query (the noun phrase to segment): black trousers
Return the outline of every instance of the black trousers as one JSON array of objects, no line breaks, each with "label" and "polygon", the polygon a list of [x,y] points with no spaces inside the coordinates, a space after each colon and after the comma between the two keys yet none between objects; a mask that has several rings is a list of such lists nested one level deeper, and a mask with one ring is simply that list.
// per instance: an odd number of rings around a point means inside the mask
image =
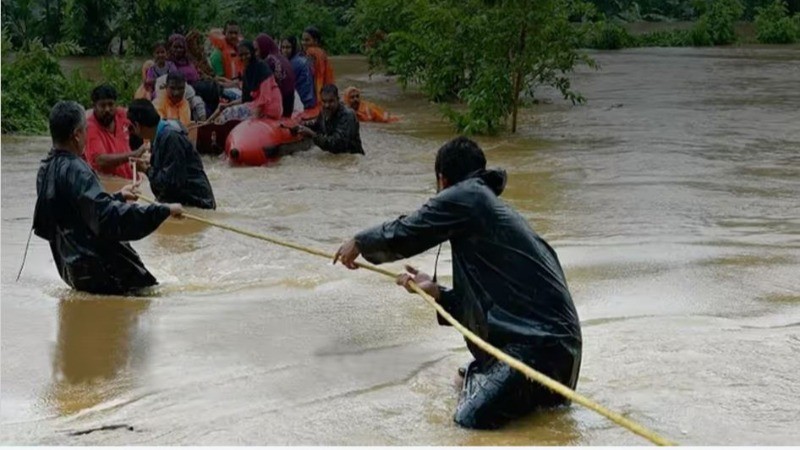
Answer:
[{"label": "black trousers", "polygon": [[[497,429],[511,420],[525,415],[537,409],[569,404],[569,400],[538,383],[528,379],[520,372],[492,357],[482,361],[473,361],[467,368],[462,389],[453,420],[463,427],[478,429]],[[549,377],[573,389],[576,387],[580,367],[581,355],[580,343],[576,346],[558,344],[543,346],[532,346],[528,344],[509,344],[501,347],[503,351]]]}]

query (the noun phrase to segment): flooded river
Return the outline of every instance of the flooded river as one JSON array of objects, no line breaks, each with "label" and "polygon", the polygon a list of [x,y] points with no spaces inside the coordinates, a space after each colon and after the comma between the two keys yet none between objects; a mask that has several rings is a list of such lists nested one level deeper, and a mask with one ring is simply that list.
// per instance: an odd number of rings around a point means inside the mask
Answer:
[{"label": "flooded river", "polygon": [[[519,136],[481,139],[490,164],[510,170],[506,198],[558,252],[583,323],[584,353],[579,392],[683,444],[774,445],[800,443],[800,80],[800,47],[746,47],[706,49],[644,49],[594,53],[602,71],[580,70],[573,83],[590,101],[574,108],[547,91],[540,94],[547,102],[524,112]],[[0,409],[2,444],[93,445],[251,444],[412,445],[635,445],[647,442],[581,406],[535,415],[494,433],[460,429],[451,422],[457,394],[452,381],[457,367],[469,358],[462,339],[452,328],[437,326],[431,307],[375,274],[331,266],[328,261],[187,221],[170,221],[150,237],[133,244],[161,284],[150,296],[139,298],[98,297],[72,292],[60,281],[46,243],[34,236],[21,280],[15,284],[35,200],[35,171],[49,145],[48,138],[2,138],[2,395]],[[366,97],[405,117],[400,124],[361,126],[366,157],[328,155],[317,149],[285,159],[272,168],[232,168],[212,157],[204,161],[220,207],[208,217],[333,252],[341,241],[362,228],[411,211],[434,193],[433,153],[453,133],[436,108],[418,94],[402,91],[385,76],[368,76],[363,58],[335,59],[339,85],[360,85]],[[433,270],[434,250],[410,261],[428,272]],[[439,273],[450,274],[450,256],[444,251]],[[113,424],[125,427],[72,435]]]}]

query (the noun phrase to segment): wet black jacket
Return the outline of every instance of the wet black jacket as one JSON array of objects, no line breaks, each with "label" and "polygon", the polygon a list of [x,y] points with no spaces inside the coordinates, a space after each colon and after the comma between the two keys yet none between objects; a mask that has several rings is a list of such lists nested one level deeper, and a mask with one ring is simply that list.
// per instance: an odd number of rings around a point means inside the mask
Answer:
[{"label": "wet black jacket", "polygon": [[160,202],[169,203],[180,203],[186,206],[192,206],[205,209],[215,209],[216,205],[212,189],[205,172],[201,158],[194,146],[188,138],[188,134],[185,128],[175,121],[168,121],[163,127],[159,126],[159,131],[152,146],[151,166],[147,172],[152,191]]},{"label": "wet black jacket", "polygon": [[[442,191],[414,213],[366,230],[355,236],[358,247],[365,258],[372,263],[384,263],[416,255],[448,239],[452,245],[454,289],[442,291],[440,304],[469,329],[498,347],[513,343],[547,346],[558,345],[577,357],[581,354],[581,334],[579,320],[555,251],[531,229],[525,219],[498,198],[505,185],[506,173],[499,171],[484,171]],[[470,345],[476,356],[480,353]]]},{"label": "wet black jacket", "polygon": [[48,241],[60,276],[67,284],[76,289],[101,294],[122,294],[132,290],[157,284],[156,279],[147,271],[138,255],[126,241],[141,239],[154,231],[170,214],[168,206],[155,204],[144,207],[133,203],[126,203],[120,194],[111,195],[104,192],[95,174],[83,159],[67,151],[54,149],[42,162],[37,177],[37,201],[34,216],[34,231],[36,235]]},{"label": "wet black jacket", "polygon": [[320,114],[316,122],[309,127],[318,133],[313,139],[314,144],[323,150],[333,153],[349,153],[364,154],[360,136],[359,123],[354,112],[345,105],[340,103],[338,111],[326,120],[324,112]]}]

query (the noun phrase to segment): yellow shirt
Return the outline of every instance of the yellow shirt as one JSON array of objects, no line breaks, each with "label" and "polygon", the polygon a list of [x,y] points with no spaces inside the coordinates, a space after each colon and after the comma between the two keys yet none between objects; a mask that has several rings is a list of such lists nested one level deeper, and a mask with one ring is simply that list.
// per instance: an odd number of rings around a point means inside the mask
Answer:
[{"label": "yellow shirt", "polygon": [[156,98],[153,103],[161,118],[165,120],[179,120],[184,126],[188,126],[191,122],[191,109],[188,101],[184,97],[177,103],[173,103],[170,99],[168,95],[165,93]]}]

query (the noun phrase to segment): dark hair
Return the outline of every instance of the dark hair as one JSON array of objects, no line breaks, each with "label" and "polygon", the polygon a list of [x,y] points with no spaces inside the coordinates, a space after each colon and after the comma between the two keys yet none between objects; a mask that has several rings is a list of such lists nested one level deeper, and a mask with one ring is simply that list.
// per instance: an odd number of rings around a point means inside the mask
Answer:
[{"label": "dark hair", "polygon": [[168,50],[167,44],[165,41],[159,40],[154,43],[152,47],[152,52],[155,53],[155,51],[159,48],[163,48],[166,50]]},{"label": "dark hair", "polygon": [[486,159],[483,152],[476,142],[463,136],[460,136],[446,143],[438,150],[435,162],[435,173],[445,176],[450,184],[454,184],[464,180],[469,174],[486,168]]},{"label": "dark hair", "polygon": [[291,48],[291,52],[290,59],[294,57],[298,52],[298,42],[297,37],[292,35],[293,36],[284,37],[283,40],[285,40],[290,43]]},{"label": "dark hair", "polygon": [[239,26],[237,22],[234,20],[230,20],[225,23],[223,32],[227,32],[228,28],[231,26]]},{"label": "dark hair", "polygon": [[52,107],[49,117],[49,127],[51,136],[54,143],[64,143],[72,136],[75,131],[85,123],[86,119],[86,114],[84,108],[76,102],[72,101],[60,101]]},{"label": "dark hair", "polygon": [[220,96],[222,95],[223,89],[221,85],[212,80],[199,80],[193,87],[195,91],[196,95],[200,96],[205,103],[206,111],[210,114],[218,108]]},{"label": "dark hair", "polygon": [[187,82],[182,72],[178,71],[171,71],[167,74],[166,83],[168,84],[171,82],[179,82],[183,83]]},{"label": "dark hair", "polygon": [[101,84],[93,89],[91,93],[91,97],[92,103],[96,103],[99,101],[109,99],[116,101],[118,97],[117,91],[114,87],[109,84]]},{"label": "dark hair", "polygon": [[323,94],[331,94],[338,99],[339,95],[339,94],[337,86],[334,84],[328,84],[323,86],[320,92],[320,96]]},{"label": "dark hair", "polygon": [[249,40],[243,40],[239,42],[237,46],[237,50],[242,47],[246,48],[250,51],[251,55],[251,58],[256,58],[256,50],[253,41]]},{"label": "dark hair", "polygon": [[149,127],[156,127],[161,120],[159,115],[152,103],[146,99],[135,99],[129,104],[127,112],[127,117],[130,122]]},{"label": "dark hair", "polygon": [[322,39],[320,30],[315,26],[309,26],[303,31],[308,34],[315,39],[320,46],[322,45]]}]

